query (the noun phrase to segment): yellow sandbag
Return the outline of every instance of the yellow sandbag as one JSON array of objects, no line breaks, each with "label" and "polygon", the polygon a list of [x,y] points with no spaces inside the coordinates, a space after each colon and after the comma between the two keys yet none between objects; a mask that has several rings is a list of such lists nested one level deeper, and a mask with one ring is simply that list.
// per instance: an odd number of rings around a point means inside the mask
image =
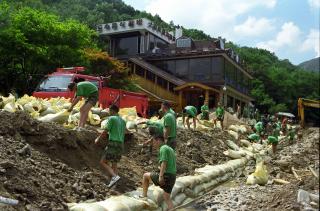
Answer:
[{"label": "yellow sandbag", "polygon": [[247,179],[246,184],[251,185],[257,184],[262,185],[263,185],[267,184],[268,180],[268,174],[266,166],[265,166],[263,161],[257,163],[255,172],[249,175]]},{"label": "yellow sandbag", "polygon": [[135,117],[133,118],[134,120],[137,116],[137,114],[136,107],[133,107],[129,108],[121,108],[119,111],[119,115],[122,116],[126,116]]},{"label": "yellow sandbag", "polygon": [[15,97],[10,93],[8,97],[2,97],[2,100],[4,104],[5,105],[9,103],[14,103],[15,101]]},{"label": "yellow sandbag", "polygon": [[69,116],[69,112],[66,110],[62,110],[64,111],[61,111],[55,114],[48,114],[42,117],[38,118],[39,121],[46,122],[54,122],[61,123],[61,124],[67,121]]},{"label": "yellow sandbag", "polygon": [[100,116],[96,114],[92,114],[91,110],[88,115],[88,119],[90,124],[93,125],[99,125],[101,121],[100,117],[98,117]]},{"label": "yellow sandbag", "polygon": [[14,101],[10,101],[9,103],[5,104],[3,109],[6,111],[10,112],[14,113],[12,112],[16,112],[16,107]]},{"label": "yellow sandbag", "polygon": [[40,116],[44,116],[48,114],[54,114],[58,112],[56,108],[55,110],[54,107],[50,107],[40,113]]},{"label": "yellow sandbag", "polygon": [[32,101],[36,100],[36,98],[32,96],[28,96],[26,93],[24,96],[18,99],[17,98],[17,103],[21,104],[23,106],[27,103],[31,102]]},{"label": "yellow sandbag", "polygon": [[80,113],[79,112],[71,115],[69,115],[68,120],[68,124],[78,125],[80,120]]}]

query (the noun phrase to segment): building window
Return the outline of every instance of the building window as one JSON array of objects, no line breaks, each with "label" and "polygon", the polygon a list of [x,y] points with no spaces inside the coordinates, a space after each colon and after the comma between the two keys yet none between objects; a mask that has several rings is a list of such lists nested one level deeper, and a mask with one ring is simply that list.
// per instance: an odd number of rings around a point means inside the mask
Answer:
[{"label": "building window", "polygon": [[211,72],[211,59],[209,58],[197,58],[193,59],[190,59],[190,77],[192,80],[199,81],[206,81],[210,80]]},{"label": "building window", "polygon": [[117,38],[115,41],[115,54],[116,56],[127,55],[136,55],[138,52],[138,37],[136,36],[132,36],[134,37]]}]

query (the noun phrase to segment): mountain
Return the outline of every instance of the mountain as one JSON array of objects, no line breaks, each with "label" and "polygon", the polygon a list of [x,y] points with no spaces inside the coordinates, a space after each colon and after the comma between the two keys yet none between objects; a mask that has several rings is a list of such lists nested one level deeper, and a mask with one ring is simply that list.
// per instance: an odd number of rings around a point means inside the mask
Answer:
[{"label": "mountain", "polygon": [[316,58],[300,63],[298,66],[308,71],[316,72],[320,72],[320,57]]}]

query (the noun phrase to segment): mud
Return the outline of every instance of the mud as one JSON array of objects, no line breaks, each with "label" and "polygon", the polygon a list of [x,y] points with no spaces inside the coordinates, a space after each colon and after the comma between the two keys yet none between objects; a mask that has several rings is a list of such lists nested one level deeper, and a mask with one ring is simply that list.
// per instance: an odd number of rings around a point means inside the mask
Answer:
[{"label": "mud", "polygon": [[[66,129],[55,123],[42,123],[33,119],[29,115],[22,112],[10,113],[0,110],[0,195],[19,200],[19,205],[15,207],[4,206],[0,208],[7,210],[63,210],[67,208],[66,203],[93,200],[102,200],[107,197],[133,190],[140,186],[143,173],[147,171],[156,171],[158,166],[156,149],[150,156],[147,149],[141,153],[141,144],[146,140],[147,132],[143,130],[136,133],[126,135],[125,144],[125,152],[119,166],[121,179],[114,188],[108,189],[106,183],[110,181],[99,165],[100,157],[106,143],[102,141],[99,145],[92,144],[98,133],[95,129],[78,132]],[[218,129],[205,132],[180,130],[177,135],[177,175],[193,174],[194,169],[209,164],[215,164],[223,162],[228,159],[222,153],[228,148],[224,141],[231,138],[229,134]]]}]

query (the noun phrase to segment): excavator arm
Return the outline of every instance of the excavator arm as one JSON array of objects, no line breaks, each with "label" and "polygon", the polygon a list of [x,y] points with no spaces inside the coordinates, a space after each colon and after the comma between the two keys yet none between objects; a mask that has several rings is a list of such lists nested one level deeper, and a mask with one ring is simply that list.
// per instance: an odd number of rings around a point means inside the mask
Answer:
[{"label": "excavator arm", "polygon": [[299,98],[298,101],[298,115],[300,119],[300,124],[302,128],[305,126],[305,122],[304,107],[307,107],[320,108],[320,101],[318,100],[314,100]]}]

